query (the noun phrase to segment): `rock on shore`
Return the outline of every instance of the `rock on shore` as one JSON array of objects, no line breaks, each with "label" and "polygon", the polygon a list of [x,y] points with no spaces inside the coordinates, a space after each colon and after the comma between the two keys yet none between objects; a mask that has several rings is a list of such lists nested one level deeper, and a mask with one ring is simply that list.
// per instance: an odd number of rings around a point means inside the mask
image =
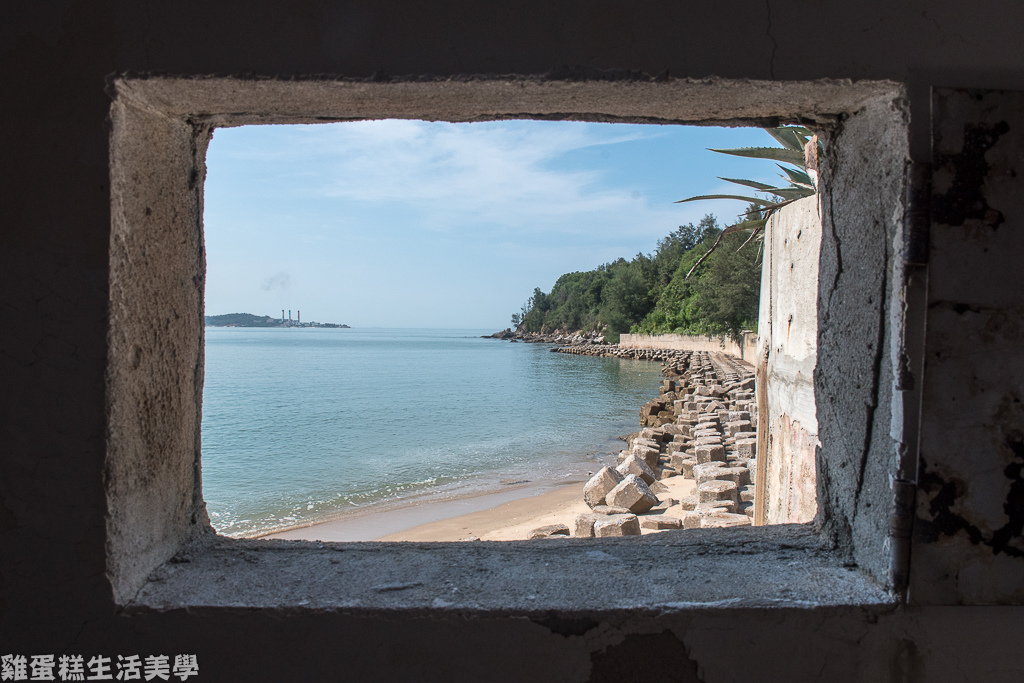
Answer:
[{"label": "rock on shore", "polygon": [[[748,367],[719,354],[655,349],[626,349],[611,345],[582,342],[552,350],[565,353],[659,361],[665,366],[659,396],[646,403],[639,412],[641,431],[626,438],[628,447],[619,454],[617,468],[604,467],[584,485],[584,500],[595,512],[576,517],[574,536],[639,535],[642,529],[657,531],[671,529],[716,528],[751,524],[757,468],[756,428],[757,418],[753,373]],[[680,517],[663,514],[674,507],[677,501],[660,502],[651,487],[672,476],[695,480],[696,494],[678,503]],[[636,525],[622,521],[612,525],[596,511],[605,504],[620,508],[639,520]]]}]

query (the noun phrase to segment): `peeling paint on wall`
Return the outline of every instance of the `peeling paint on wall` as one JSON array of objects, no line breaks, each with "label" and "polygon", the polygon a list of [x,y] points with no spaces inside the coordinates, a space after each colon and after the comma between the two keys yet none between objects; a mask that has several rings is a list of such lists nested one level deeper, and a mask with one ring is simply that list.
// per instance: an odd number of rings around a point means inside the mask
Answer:
[{"label": "peeling paint on wall", "polygon": [[1024,93],[939,90],[933,100],[934,165],[930,275],[917,503],[911,566],[910,600],[928,604],[1024,604],[1024,353],[1024,282],[1019,265],[1024,255],[1024,200],[1008,186],[1024,167]]},{"label": "peeling paint on wall", "polygon": [[768,524],[811,522],[817,513],[817,477],[816,452],[819,444],[814,389],[814,370],[817,362],[818,302],[818,265],[821,237],[821,217],[816,196],[806,198],[783,209],[772,217],[766,231],[759,322],[761,357],[767,358],[764,378],[757,389],[764,392],[768,411],[758,419],[767,421],[767,432],[765,476],[767,480],[765,518]]}]

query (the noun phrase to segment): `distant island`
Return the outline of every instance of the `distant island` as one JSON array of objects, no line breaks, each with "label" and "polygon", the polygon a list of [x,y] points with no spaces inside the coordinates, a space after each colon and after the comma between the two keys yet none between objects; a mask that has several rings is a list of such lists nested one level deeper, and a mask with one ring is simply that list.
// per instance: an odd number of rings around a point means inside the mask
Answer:
[{"label": "distant island", "polygon": [[302,323],[298,320],[293,320],[289,317],[274,318],[269,316],[259,316],[247,313],[234,313],[214,316],[205,316],[205,326],[224,327],[301,327],[324,328],[340,328],[351,329],[348,325],[342,324],[311,322]]}]

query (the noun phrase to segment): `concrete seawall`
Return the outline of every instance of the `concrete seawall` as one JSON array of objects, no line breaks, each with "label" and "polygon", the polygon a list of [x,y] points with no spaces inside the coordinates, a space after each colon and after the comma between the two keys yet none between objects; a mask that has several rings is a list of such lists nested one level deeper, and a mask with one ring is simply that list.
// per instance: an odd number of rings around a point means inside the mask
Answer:
[{"label": "concrete seawall", "polygon": [[757,333],[747,332],[736,337],[670,334],[656,335],[624,334],[620,337],[619,347],[630,349],[664,349],[686,351],[703,351],[711,353],[725,353],[753,364],[757,345]]}]

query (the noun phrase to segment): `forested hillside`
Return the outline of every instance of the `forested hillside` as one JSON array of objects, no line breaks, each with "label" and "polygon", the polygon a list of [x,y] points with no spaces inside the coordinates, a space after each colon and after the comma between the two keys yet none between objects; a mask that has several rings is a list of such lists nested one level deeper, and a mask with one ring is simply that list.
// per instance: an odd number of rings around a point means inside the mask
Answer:
[{"label": "forested hillside", "polygon": [[590,271],[567,273],[558,279],[549,294],[536,289],[521,311],[512,316],[512,325],[522,332],[603,331],[608,341],[616,341],[623,332],[714,334],[734,334],[746,329],[756,329],[761,271],[758,244],[752,243],[737,251],[747,237],[740,233],[726,235],[721,244],[687,280],[686,276],[697,260],[706,253],[721,231],[716,218],[709,213],[696,225],[681,226],[659,242],[653,254],[639,254],[630,261],[621,258]]}]

